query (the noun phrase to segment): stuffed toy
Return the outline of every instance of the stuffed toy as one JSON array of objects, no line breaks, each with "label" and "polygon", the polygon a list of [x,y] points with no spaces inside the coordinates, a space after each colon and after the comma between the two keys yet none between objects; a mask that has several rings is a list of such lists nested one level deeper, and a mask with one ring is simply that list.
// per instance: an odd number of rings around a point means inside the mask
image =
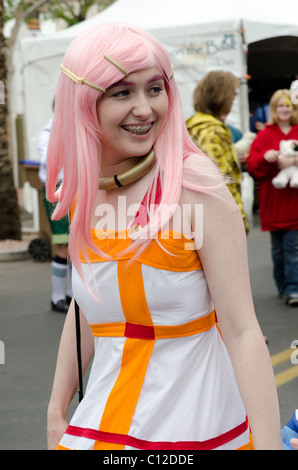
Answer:
[{"label": "stuffed toy", "polygon": [[246,157],[250,149],[250,147],[252,143],[256,136],[256,134],[248,131],[244,133],[243,137],[234,144],[235,148],[236,148],[239,159],[241,161]]},{"label": "stuffed toy", "polygon": [[[280,171],[276,177],[272,181],[273,186],[278,189],[285,188],[288,184],[293,188],[298,188],[298,167],[294,160],[293,165]],[[298,165],[298,145],[297,141],[293,140],[282,140],[280,143],[280,157],[285,156],[291,158],[295,157]]]},{"label": "stuffed toy", "polygon": [[[247,216],[251,228],[253,224],[253,214],[254,192],[254,181],[247,171],[242,171],[241,192],[241,197],[243,204],[243,209]],[[252,143],[256,136],[256,134],[248,131],[244,133],[242,138],[235,143],[234,145],[236,149],[240,163],[245,164]]]},{"label": "stuffed toy", "polygon": [[247,218],[251,227],[253,226],[253,215],[254,193],[254,181],[247,171],[243,171],[242,175],[241,188],[241,197],[243,204],[243,209],[247,216]]}]

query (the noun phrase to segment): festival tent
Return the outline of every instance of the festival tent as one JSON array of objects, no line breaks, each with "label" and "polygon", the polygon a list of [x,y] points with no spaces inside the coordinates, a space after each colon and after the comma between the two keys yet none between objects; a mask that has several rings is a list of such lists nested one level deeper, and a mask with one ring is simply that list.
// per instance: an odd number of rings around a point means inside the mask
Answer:
[{"label": "festival tent", "polygon": [[[282,4],[274,3],[270,0],[214,0],[210,2],[198,0],[118,0],[99,14],[83,22],[50,36],[22,40],[21,46],[23,65],[25,134],[27,150],[26,159],[38,160],[37,147],[37,138],[41,128],[47,121],[51,114],[51,107],[64,54],[68,46],[73,39],[88,28],[105,22],[116,21],[125,21],[139,26],[149,31],[159,39],[167,49],[171,57],[176,81],[180,91],[183,115],[186,120],[193,112],[192,97],[194,88],[201,77],[211,70],[218,69],[230,70],[241,79],[240,91],[235,101],[229,117],[229,122],[244,131],[248,129],[248,115],[247,52],[251,46],[258,43],[262,53],[262,42],[274,38],[289,37],[298,38],[298,0],[283,0]],[[258,60],[253,66],[258,71]],[[271,62],[271,69],[276,67]],[[274,61],[274,53],[270,61]]]}]

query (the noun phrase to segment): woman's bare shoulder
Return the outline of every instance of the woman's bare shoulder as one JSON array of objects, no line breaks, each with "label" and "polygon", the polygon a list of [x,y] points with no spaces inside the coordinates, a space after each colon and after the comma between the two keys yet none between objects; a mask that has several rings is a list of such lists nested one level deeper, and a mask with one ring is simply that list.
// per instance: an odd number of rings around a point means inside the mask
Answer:
[{"label": "woman's bare shoulder", "polygon": [[184,157],[184,168],[202,169],[205,168],[214,168],[215,166],[214,162],[203,153],[201,152],[194,154],[190,154]]},{"label": "woman's bare shoulder", "polygon": [[227,182],[214,162],[203,154],[192,154],[184,159],[183,178],[183,184],[182,197],[197,203],[198,202],[214,206],[215,205],[223,206],[222,210],[229,210],[228,207],[233,208],[238,207],[232,195],[227,186]]},{"label": "woman's bare shoulder", "polygon": [[191,154],[184,159],[183,170],[183,176],[185,184],[187,185],[187,183],[208,187],[224,183],[224,180],[216,164],[212,160],[202,153],[196,154]]}]

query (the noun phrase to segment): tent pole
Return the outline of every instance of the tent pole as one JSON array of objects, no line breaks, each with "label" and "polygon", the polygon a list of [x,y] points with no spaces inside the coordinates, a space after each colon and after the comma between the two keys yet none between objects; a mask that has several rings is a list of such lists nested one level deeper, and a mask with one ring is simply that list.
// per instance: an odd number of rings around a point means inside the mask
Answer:
[{"label": "tent pole", "polygon": [[242,71],[241,69],[240,89],[240,113],[241,127],[243,132],[249,131],[249,110],[248,87],[248,82],[247,84],[249,78],[247,74],[247,53],[248,49],[247,44],[245,38],[245,30],[243,20],[240,20],[240,32],[242,44],[241,53],[242,57],[241,62]]}]

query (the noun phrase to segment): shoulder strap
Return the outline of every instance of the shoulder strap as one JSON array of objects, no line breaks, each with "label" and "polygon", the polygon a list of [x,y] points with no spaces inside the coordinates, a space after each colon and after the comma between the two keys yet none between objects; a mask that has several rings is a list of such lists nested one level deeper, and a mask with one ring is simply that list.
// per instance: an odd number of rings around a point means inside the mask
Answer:
[{"label": "shoulder strap", "polygon": [[83,398],[83,377],[82,370],[81,349],[81,340],[80,319],[80,312],[79,307],[75,299],[75,315],[76,329],[77,351],[78,368],[79,386],[78,395],[79,393],[79,403]]}]

